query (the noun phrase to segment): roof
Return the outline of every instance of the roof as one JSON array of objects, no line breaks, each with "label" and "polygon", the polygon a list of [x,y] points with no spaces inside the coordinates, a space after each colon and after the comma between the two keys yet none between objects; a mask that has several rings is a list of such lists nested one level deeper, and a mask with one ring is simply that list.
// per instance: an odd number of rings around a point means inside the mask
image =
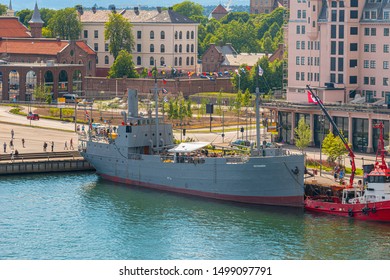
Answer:
[{"label": "roof", "polygon": [[[130,10],[122,10],[117,12],[127,19],[132,23],[187,23],[195,23],[195,22],[177,13],[172,10],[161,10],[161,13],[157,10],[137,10],[137,11],[129,9]],[[109,15],[113,12],[110,10],[97,10],[94,12],[91,10],[84,10],[83,14],[79,16],[82,23],[95,22],[100,22],[104,23],[108,21]]]},{"label": "roof", "polygon": [[0,16],[0,37],[5,38],[31,38],[31,35],[27,27],[22,24],[17,17],[14,17]]},{"label": "roof", "polygon": [[212,12],[212,14],[228,14],[228,12],[220,3]]},{"label": "roof", "polygon": [[41,16],[38,8],[37,2],[36,1],[34,10],[31,20],[30,19],[29,23],[41,23],[43,24],[44,23],[42,19],[41,20]]},{"label": "roof", "polygon": [[169,150],[169,152],[178,153],[185,153],[195,151],[204,147],[210,144],[209,142],[185,142],[181,143],[177,146],[176,147]]},{"label": "roof", "polygon": [[219,52],[224,55],[231,54],[237,54],[236,50],[235,50],[231,44],[227,44],[223,46],[221,46],[215,45],[215,47],[218,51]]},{"label": "roof", "polygon": [[[33,38],[29,39],[4,39],[0,40],[0,53],[17,54],[28,54],[51,55],[56,55],[59,53],[70,44],[69,41],[62,40],[44,39],[40,39]],[[81,41],[77,41],[76,45],[89,54],[95,54],[95,52],[85,43]]]},{"label": "roof", "polygon": [[246,53],[240,53],[242,54],[235,55],[229,54],[225,55],[225,59],[223,63],[221,64],[224,66],[239,66],[243,64],[245,64],[249,66],[254,66],[260,58],[261,58],[267,54],[263,53],[250,54]]}]

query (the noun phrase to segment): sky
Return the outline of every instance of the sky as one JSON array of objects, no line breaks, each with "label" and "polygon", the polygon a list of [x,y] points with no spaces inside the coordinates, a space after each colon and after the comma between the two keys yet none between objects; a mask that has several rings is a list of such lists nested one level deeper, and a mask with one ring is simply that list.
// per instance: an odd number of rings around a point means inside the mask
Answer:
[{"label": "sky", "polygon": [[[11,0],[13,9],[17,11],[24,9],[34,9],[35,2],[37,1],[39,8],[60,9],[68,7],[73,7],[78,4],[81,4],[86,7],[90,7],[96,4],[100,7],[107,7],[112,4],[119,8],[128,7],[132,7],[140,5],[145,6],[157,6],[168,7],[173,5],[179,3],[183,2],[185,0],[149,0],[147,1],[137,0],[72,0],[62,1],[64,0]],[[193,0],[190,2],[198,3],[202,5],[216,5],[221,4],[225,7],[229,0]],[[231,0],[231,6],[236,5],[249,5],[250,0]],[[9,0],[0,0],[0,3],[7,6],[9,5]]]}]

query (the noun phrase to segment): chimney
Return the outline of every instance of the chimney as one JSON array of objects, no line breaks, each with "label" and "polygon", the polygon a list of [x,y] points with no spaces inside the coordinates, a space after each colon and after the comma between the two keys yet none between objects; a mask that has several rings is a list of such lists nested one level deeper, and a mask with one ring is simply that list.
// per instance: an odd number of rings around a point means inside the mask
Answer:
[{"label": "chimney", "polygon": [[139,15],[139,8],[138,7],[134,7],[134,13],[137,15]]},{"label": "chimney", "polygon": [[157,7],[158,14],[159,13],[161,13],[162,9],[161,7]]}]

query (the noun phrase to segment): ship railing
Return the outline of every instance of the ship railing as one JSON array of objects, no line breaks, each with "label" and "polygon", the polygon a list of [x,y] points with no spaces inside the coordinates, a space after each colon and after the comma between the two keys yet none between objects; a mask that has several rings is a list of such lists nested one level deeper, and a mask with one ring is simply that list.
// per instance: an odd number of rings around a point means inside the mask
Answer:
[{"label": "ship railing", "polygon": [[135,160],[141,160],[142,158],[143,157],[139,154],[131,153],[128,154],[128,159]]},{"label": "ship railing", "polygon": [[249,157],[226,157],[226,163],[229,164],[235,164],[244,163],[248,161],[249,159]]},{"label": "ship railing", "polygon": [[201,164],[205,163],[205,159],[206,158],[193,155],[195,156],[189,155],[191,156],[180,155],[175,158],[173,155],[162,155],[160,158],[162,162],[167,163],[184,163],[197,164]]}]

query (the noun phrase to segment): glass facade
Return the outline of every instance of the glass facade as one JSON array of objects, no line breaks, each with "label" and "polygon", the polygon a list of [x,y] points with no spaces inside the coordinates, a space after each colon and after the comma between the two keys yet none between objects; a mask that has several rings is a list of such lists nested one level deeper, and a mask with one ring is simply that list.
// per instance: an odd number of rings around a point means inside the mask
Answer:
[{"label": "glass facade", "polygon": [[278,113],[278,117],[279,133],[278,142],[289,143],[290,143],[291,133],[291,129],[292,113],[286,112],[280,112]]},{"label": "glass facade", "polygon": [[366,152],[368,143],[368,120],[366,119],[354,118],[352,120],[352,128],[353,132],[352,147],[354,151],[362,152]]}]

